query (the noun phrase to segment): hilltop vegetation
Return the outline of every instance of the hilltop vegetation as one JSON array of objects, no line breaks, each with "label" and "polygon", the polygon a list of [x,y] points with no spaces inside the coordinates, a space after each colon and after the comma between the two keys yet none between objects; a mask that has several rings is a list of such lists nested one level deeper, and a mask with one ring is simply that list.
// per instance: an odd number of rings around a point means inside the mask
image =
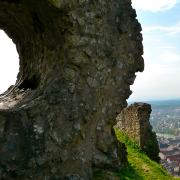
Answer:
[{"label": "hilltop vegetation", "polygon": [[97,180],[105,179],[116,180],[120,179],[121,180],[174,180],[172,179],[180,180],[180,178],[176,178],[171,176],[161,165],[149,159],[145,153],[141,151],[137,145],[131,140],[126,136],[118,130],[116,128],[116,135],[118,139],[122,142],[126,144],[128,155],[128,164],[121,169],[121,171],[110,172],[100,171],[96,170],[94,179]]}]

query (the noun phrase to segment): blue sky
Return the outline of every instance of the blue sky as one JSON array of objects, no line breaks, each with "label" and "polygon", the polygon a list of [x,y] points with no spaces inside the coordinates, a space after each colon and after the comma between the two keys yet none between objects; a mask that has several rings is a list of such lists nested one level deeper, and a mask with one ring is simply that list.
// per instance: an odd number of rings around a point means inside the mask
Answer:
[{"label": "blue sky", "polygon": [[142,73],[137,73],[137,77],[133,86],[131,86],[133,93],[130,98],[130,101],[160,100],[165,99],[171,99],[180,98],[180,39],[180,0],[160,0],[154,1],[136,0],[132,0],[132,6],[136,9],[139,22],[141,23],[143,31],[142,30],[143,35],[144,55],[143,55],[145,62],[145,71]]}]

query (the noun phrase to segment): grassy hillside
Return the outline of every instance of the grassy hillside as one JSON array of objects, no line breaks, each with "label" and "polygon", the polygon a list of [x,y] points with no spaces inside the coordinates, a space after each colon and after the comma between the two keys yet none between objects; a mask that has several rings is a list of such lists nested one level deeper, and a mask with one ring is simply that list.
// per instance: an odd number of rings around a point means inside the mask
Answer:
[{"label": "grassy hillside", "polygon": [[94,179],[97,180],[146,180],[174,180],[172,179],[180,180],[180,178],[176,178],[171,176],[167,172],[162,166],[155,162],[151,160],[141,151],[137,145],[126,136],[122,134],[119,130],[116,130],[117,139],[126,144],[127,148],[128,156],[128,161],[129,161],[128,165],[124,167],[118,172],[96,171]]}]

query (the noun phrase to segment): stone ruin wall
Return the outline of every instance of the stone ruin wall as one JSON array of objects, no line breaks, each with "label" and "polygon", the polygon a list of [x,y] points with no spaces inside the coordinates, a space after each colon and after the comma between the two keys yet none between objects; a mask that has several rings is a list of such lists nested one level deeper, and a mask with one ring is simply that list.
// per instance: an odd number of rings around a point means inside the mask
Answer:
[{"label": "stone ruin wall", "polygon": [[94,168],[110,169],[120,169],[127,160],[124,145],[118,142],[115,136],[113,128],[116,122],[115,117],[127,105],[126,100],[131,95],[130,86],[134,81],[136,71],[143,71],[144,65],[142,56],[143,52],[141,27],[136,18],[136,11],[132,9],[130,0],[0,0],[0,29],[4,30],[16,45],[20,60],[20,69],[15,86],[10,87],[5,93],[0,96],[0,179],[34,179],[38,180],[45,179],[86,179],[92,179]]},{"label": "stone ruin wall", "polygon": [[116,127],[118,128],[124,133],[134,140],[141,148],[141,149],[145,151],[150,158],[156,161],[159,161],[159,155],[158,157],[159,152],[159,148],[155,133],[152,131],[152,127],[149,120],[150,120],[151,109],[151,105],[150,104],[142,103],[134,103],[126,108],[125,107],[117,117],[117,123]]},{"label": "stone ruin wall", "polygon": [[148,134],[147,135],[146,131],[150,125],[149,120],[151,109],[150,105],[141,103],[136,103],[132,105],[131,105],[123,110],[117,117],[117,122],[118,120],[117,127],[118,127],[124,132],[130,136],[128,137],[130,137],[136,141],[138,145],[142,147],[145,145]]}]

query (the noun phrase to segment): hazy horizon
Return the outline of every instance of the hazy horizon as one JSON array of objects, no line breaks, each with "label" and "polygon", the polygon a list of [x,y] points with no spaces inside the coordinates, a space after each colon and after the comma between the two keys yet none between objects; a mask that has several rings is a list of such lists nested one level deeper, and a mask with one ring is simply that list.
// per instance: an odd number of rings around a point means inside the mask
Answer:
[{"label": "hazy horizon", "polygon": [[129,97],[128,102],[129,103],[136,103],[143,102],[141,103],[152,102],[157,102],[155,101],[159,102],[163,102],[172,101],[176,101],[180,102],[180,98],[178,97],[179,98],[165,99],[150,99],[136,100],[131,100]]}]

